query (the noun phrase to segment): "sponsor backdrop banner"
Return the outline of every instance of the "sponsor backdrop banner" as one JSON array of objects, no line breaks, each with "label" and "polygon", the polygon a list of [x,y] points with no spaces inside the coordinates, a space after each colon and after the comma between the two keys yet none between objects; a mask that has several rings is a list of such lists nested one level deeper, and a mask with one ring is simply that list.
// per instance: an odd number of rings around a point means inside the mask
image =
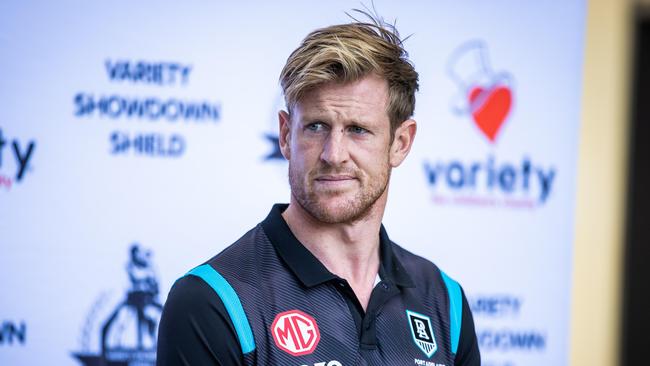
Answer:
[{"label": "sponsor backdrop banner", "polygon": [[[224,248],[265,217],[273,202],[288,202],[287,165],[277,151],[277,110],[284,105],[277,78],[287,56],[310,30],[350,20],[344,12],[360,6],[357,1],[214,2],[38,1],[0,3],[0,194],[0,289],[0,365],[50,365],[154,364],[158,320],[169,288],[178,277]],[[570,284],[585,3],[581,1],[479,1],[393,2],[376,0],[375,7],[390,23],[396,19],[421,78],[415,117],[419,124],[414,148],[404,165],[394,171],[385,223],[393,241],[432,260],[463,285],[474,312],[484,364],[496,366],[568,364]]]}]

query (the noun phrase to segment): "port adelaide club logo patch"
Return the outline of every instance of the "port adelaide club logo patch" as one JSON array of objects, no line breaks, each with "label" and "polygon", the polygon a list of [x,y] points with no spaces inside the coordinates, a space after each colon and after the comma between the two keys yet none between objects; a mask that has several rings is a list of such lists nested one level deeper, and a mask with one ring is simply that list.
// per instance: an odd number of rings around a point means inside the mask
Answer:
[{"label": "port adelaide club logo patch", "polygon": [[437,344],[434,335],[430,318],[427,316],[408,310],[406,310],[407,317],[414,342],[426,356],[430,358],[437,350]]}]

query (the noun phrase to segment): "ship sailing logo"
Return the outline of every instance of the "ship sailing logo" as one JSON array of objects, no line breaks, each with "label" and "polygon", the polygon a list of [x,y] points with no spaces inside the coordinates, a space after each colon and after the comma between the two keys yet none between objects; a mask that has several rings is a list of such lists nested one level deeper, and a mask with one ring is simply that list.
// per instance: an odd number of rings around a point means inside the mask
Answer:
[{"label": "ship sailing logo", "polygon": [[[159,288],[155,273],[152,265],[152,252],[135,243],[130,246],[130,258],[127,266],[127,270],[130,282],[130,287],[124,296],[116,306],[112,308],[105,319],[98,325],[97,318],[102,308],[107,302],[107,294],[100,296],[89,315],[82,336],[82,351],[73,354],[84,366],[155,365],[156,349],[156,338],[162,307],[158,300]],[[94,333],[99,333],[99,354],[95,353],[90,350],[91,339],[94,338]]]}]

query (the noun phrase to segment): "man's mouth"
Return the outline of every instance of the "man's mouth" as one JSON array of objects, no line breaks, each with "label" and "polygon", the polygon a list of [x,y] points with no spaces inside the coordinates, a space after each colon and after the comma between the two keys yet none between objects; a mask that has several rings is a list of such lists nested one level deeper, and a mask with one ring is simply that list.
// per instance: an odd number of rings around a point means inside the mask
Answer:
[{"label": "man's mouth", "polygon": [[358,180],[355,176],[346,174],[328,174],[326,175],[320,175],[315,178],[315,184],[320,186],[334,189],[347,187]]},{"label": "man's mouth", "polygon": [[357,178],[351,175],[320,175],[322,176],[318,176],[315,180],[320,181],[330,181],[334,182],[339,181],[354,180]]}]

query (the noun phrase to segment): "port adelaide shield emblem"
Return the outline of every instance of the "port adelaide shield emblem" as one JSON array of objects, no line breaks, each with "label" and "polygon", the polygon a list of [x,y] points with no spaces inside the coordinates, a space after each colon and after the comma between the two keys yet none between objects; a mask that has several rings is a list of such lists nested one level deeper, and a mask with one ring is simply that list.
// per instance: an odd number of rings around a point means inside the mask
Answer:
[{"label": "port adelaide shield emblem", "polygon": [[431,321],[429,317],[409,310],[406,310],[407,317],[414,342],[422,351],[429,358],[437,351],[437,345],[433,332]]}]

